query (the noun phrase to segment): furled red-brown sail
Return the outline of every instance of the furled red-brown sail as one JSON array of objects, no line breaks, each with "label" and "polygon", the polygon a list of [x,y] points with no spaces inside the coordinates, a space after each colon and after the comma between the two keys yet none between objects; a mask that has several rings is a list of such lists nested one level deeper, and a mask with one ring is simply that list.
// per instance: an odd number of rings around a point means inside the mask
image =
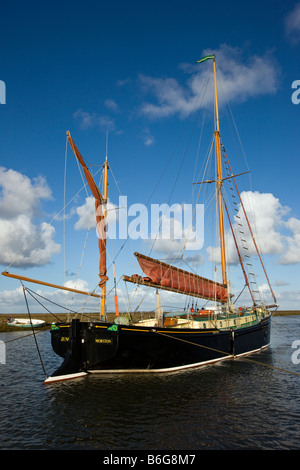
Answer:
[{"label": "furled red-brown sail", "polygon": [[108,279],[107,275],[106,258],[106,239],[104,217],[102,205],[105,201],[99,190],[86,165],[71,136],[69,132],[67,132],[67,137],[71,147],[75,155],[79,161],[84,171],[87,182],[93,195],[95,199],[95,203],[96,219],[98,234],[98,242],[100,255],[99,270],[99,274],[100,280],[99,287],[103,286]]},{"label": "furled red-brown sail", "polygon": [[135,275],[130,277],[124,276],[125,280],[141,284],[148,285],[184,294],[222,302],[226,302],[228,295],[226,285],[207,279],[197,275],[143,255],[135,253],[141,268],[147,277],[145,278]]}]

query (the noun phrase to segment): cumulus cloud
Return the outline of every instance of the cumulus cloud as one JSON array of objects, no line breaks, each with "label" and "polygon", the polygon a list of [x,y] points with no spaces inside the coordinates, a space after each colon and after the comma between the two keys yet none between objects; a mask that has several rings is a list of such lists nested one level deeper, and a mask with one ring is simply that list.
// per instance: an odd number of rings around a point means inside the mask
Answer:
[{"label": "cumulus cloud", "polygon": [[[271,94],[276,92],[278,87],[278,78],[279,68],[270,54],[267,53],[263,56],[254,55],[245,62],[240,48],[224,44],[217,50],[204,50],[202,56],[213,53],[217,56],[217,66],[222,78],[220,84],[226,97],[230,101],[236,101],[240,102],[264,94]],[[201,64],[180,64],[182,68],[188,76],[186,82],[182,84],[177,79],[169,77],[165,78],[157,78],[143,75],[139,75],[139,83],[144,92],[153,95],[156,102],[144,102],[141,110],[143,114],[151,118],[161,118],[174,115],[185,117],[194,110],[203,106],[213,99],[212,94],[203,94],[212,68]],[[221,95],[219,105],[222,106]]]},{"label": "cumulus cloud", "polygon": [[283,225],[290,231],[291,235],[286,237],[285,236],[285,240],[287,245],[287,249],[283,254],[280,259],[281,264],[292,264],[300,262],[300,220],[292,217]]},{"label": "cumulus cloud", "polygon": [[1,306],[3,306],[5,310],[4,309],[3,313],[6,313],[8,308],[12,306],[15,310],[16,309],[16,305],[23,305],[23,310],[24,308],[24,299],[23,288],[24,287],[20,286],[19,287],[13,290],[5,290],[0,292],[0,302]]},{"label": "cumulus cloud", "polygon": [[[81,230],[92,229],[96,228],[95,200],[93,196],[87,196],[85,202],[81,206],[77,207],[75,211],[78,217],[78,218],[74,226],[75,230]],[[118,218],[118,209],[116,205],[109,200],[108,200],[106,205],[107,215],[107,236],[114,238],[116,237],[116,225]]]},{"label": "cumulus cloud", "polygon": [[[290,209],[280,203],[279,199],[270,193],[264,193],[246,191],[241,194],[242,200],[260,252],[263,255],[277,255],[279,264],[294,264],[300,262],[300,220],[293,217],[288,217]],[[247,254],[256,255],[256,250],[249,232],[242,207],[240,207],[234,222],[233,226],[237,239],[240,231],[242,230],[242,238],[247,242],[243,244],[248,248]],[[230,233],[228,233],[227,254],[227,262],[233,264],[237,263],[238,259],[233,239]],[[218,263],[220,259],[220,247],[208,247],[207,250],[210,259]],[[238,224],[242,225],[241,229]]]},{"label": "cumulus cloud", "polygon": [[296,43],[297,45],[300,41],[300,3],[296,4],[292,11],[289,12],[285,19],[285,30],[288,38],[291,43],[295,45]]},{"label": "cumulus cloud", "polygon": [[[282,235],[281,233],[283,221],[283,217],[288,214],[289,208],[282,206],[278,198],[276,198],[272,193],[261,193],[257,191],[253,192],[249,191],[244,191],[241,196],[250,224],[257,239],[257,243],[261,252],[264,254],[281,254],[285,248]],[[246,224],[243,211],[241,207],[240,208],[238,214],[243,225],[244,228]],[[254,252],[255,248],[251,242],[250,252]],[[250,234],[246,228],[246,238],[250,239]]]},{"label": "cumulus cloud", "polygon": [[78,217],[74,227],[77,230],[93,228],[96,226],[95,215],[95,201],[94,197],[90,196],[85,199],[85,203],[80,206],[77,207],[75,211]]},{"label": "cumulus cloud", "polygon": [[[45,287],[36,289],[34,284],[31,284],[30,288],[34,297],[28,296],[30,303],[30,311],[33,313],[37,312],[41,313],[43,310],[40,304],[33,299],[35,298],[41,301],[40,296],[44,298],[42,301],[43,305],[50,311],[57,313],[59,312],[66,313],[66,310],[78,311],[82,311],[87,308],[91,311],[95,309],[99,310],[99,299],[96,298],[58,289],[51,289],[49,290]],[[24,296],[23,289],[21,286],[15,289],[0,291],[0,313],[10,314],[19,313],[24,313]],[[83,279],[78,279],[66,281],[63,286],[87,292],[91,291],[89,284]],[[55,306],[50,303],[54,302]]]},{"label": "cumulus cloud", "polygon": [[89,286],[87,281],[80,279],[76,279],[78,280],[69,280],[64,283],[64,287],[66,287],[81,290],[87,292],[89,292]]},{"label": "cumulus cloud", "polygon": [[51,191],[44,178],[42,177],[34,178],[31,180],[26,176],[14,170],[0,167],[0,185],[1,189],[0,198],[0,217],[6,219],[12,219],[16,216],[23,213],[33,216],[37,213],[39,205],[41,199],[51,199]]},{"label": "cumulus cloud", "polygon": [[[204,208],[202,204],[197,205],[195,214],[190,204],[173,204],[171,207],[166,204],[153,204],[151,210],[151,240],[147,243],[152,245],[155,251],[176,257],[180,257],[185,250],[189,250],[198,251],[202,248],[204,240]],[[196,224],[193,224],[193,219],[196,220]]]},{"label": "cumulus cloud", "polygon": [[1,226],[0,237],[0,264],[7,266],[13,261],[15,266],[38,266],[46,264],[50,262],[52,256],[60,251],[60,245],[54,242],[55,229],[43,221],[39,226],[36,222],[36,218],[39,214],[41,201],[52,199],[51,191],[44,178],[39,177],[32,180],[26,176],[14,170],[10,169],[0,168],[0,222]]}]

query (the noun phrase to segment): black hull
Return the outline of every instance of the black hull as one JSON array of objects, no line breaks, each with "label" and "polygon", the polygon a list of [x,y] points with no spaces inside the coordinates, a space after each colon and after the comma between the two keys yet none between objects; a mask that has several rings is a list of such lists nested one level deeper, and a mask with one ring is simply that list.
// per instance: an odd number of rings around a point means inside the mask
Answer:
[{"label": "black hull", "polygon": [[56,330],[51,330],[52,346],[55,353],[64,358],[62,365],[47,381],[69,378],[85,373],[116,372],[164,372],[206,364],[254,352],[268,346],[270,339],[271,320],[269,316],[256,325],[234,330],[227,330],[179,329],[113,325],[114,324],[81,322],[74,320],[69,324],[61,324]]}]

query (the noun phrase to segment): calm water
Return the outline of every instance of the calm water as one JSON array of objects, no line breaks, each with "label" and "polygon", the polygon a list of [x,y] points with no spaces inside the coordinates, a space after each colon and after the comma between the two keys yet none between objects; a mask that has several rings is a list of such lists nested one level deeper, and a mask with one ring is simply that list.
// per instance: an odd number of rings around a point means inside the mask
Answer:
[{"label": "calm water", "polygon": [[[82,379],[49,385],[43,385],[44,375],[33,337],[11,340],[23,336],[25,332],[1,333],[0,340],[6,342],[6,364],[0,364],[1,399],[0,404],[0,449],[69,450],[144,450],[263,449],[300,449],[300,443],[300,376],[275,369],[276,367],[300,374],[300,365],[292,363],[292,355],[296,350],[291,348],[293,341],[300,340],[300,316],[274,317],[271,347],[262,353],[251,355],[252,359],[267,366],[242,360],[230,361],[170,375],[92,376]],[[48,375],[62,362],[53,354],[50,344],[50,332],[42,332],[37,337],[45,368]]]}]

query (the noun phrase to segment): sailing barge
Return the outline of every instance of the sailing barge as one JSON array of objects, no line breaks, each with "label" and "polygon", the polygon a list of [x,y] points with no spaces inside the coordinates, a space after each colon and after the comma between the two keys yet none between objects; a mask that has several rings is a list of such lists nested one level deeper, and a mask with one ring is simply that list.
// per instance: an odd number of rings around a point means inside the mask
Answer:
[{"label": "sailing barge", "polygon": [[[90,189],[95,199],[97,226],[100,230],[99,237],[100,265],[99,271],[101,294],[87,294],[101,298],[100,321],[81,321],[75,318],[70,322],[55,323],[51,330],[52,347],[56,354],[63,358],[62,364],[51,376],[46,379],[45,383],[78,377],[92,373],[100,373],[167,372],[194,367],[256,352],[268,346],[270,342],[271,322],[271,307],[277,307],[276,300],[266,273],[263,267],[274,301],[274,305],[258,304],[255,300],[236,244],[240,262],[253,303],[247,308],[234,308],[228,286],[223,214],[224,204],[222,189],[224,180],[229,178],[236,185],[235,175],[231,172],[230,176],[224,178],[222,174],[221,148],[217,91],[216,62],[215,55],[205,57],[198,62],[213,60],[216,126],[214,138],[217,172],[215,183],[217,191],[222,274],[222,283],[213,281],[139,253],[135,253],[138,263],[145,276],[135,275],[123,276],[124,281],[156,289],[156,303],[153,318],[135,321],[129,316],[119,315],[117,299],[115,320],[108,323],[106,313],[106,284],[108,280],[106,265],[106,241],[103,222],[106,216],[108,161],[104,162],[104,191],[102,196],[69,132],[67,137],[71,147],[83,169]],[[170,314],[164,314],[160,302],[160,290],[166,290],[193,297],[213,301],[218,308],[174,312]],[[245,211],[245,216],[255,248],[258,248]],[[19,277],[4,271],[4,276]],[[241,208],[245,209],[240,198]]]}]

